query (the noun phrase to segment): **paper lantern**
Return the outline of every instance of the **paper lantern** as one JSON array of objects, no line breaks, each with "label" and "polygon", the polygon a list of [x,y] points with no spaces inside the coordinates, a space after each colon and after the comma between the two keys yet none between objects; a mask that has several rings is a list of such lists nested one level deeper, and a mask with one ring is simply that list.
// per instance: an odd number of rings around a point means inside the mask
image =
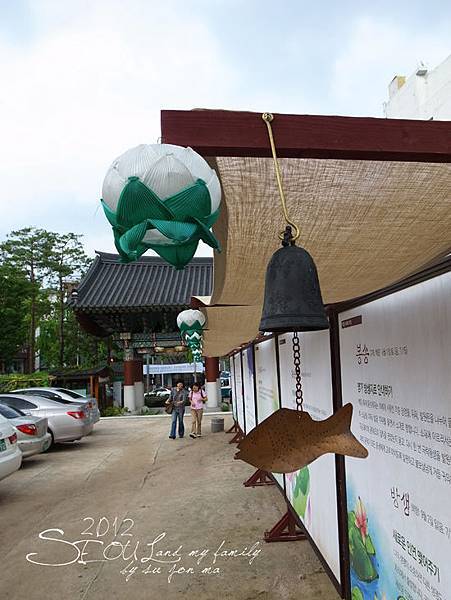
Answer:
[{"label": "paper lantern", "polygon": [[199,310],[188,309],[179,313],[177,320],[177,324],[180,330],[183,339],[192,352],[193,356],[193,360],[197,361],[201,359],[202,353],[202,333],[206,320],[205,315]]},{"label": "paper lantern", "polygon": [[102,205],[106,216],[113,229],[115,245],[124,262],[136,261],[147,249],[152,249],[177,269],[183,268],[192,258],[201,239],[213,249],[220,250],[219,242],[210,230],[219,215],[221,193],[219,180],[215,172],[202,157],[191,149],[167,144],[146,145],[142,144],[125,152],[114,161],[107,172],[102,189]]},{"label": "paper lantern", "polygon": [[196,332],[202,333],[204,326],[206,322],[206,317],[201,311],[193,309],[187,309],[178,314],[177,319],[177,325],[182,333],[189,332],[189,333]]}]

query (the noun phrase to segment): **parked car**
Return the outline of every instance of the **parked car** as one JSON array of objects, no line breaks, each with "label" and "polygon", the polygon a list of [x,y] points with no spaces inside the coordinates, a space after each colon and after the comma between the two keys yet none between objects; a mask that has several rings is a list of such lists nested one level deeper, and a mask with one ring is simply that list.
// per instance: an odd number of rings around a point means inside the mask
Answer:
[{"label": "parked car", "polygon": [[230,399],[231,397],[230,373],[226,371],[222,371],[220,375],[221,391],[221,398],[225,398]]},{"label": "parked car", "polygon": [[16,393],[24,395],[38,395],[57,402],[66,401],[78,404],[81,402],[87,402],[87,410],[91,423],[94,424],[98,422],[100,418],[100,413],[96,399],[91,396],[87,397],[74,391],[63,388],[41,387],[31,387],[33,388],[28,388],[16,390],[12,393]]},{"label": "parked car", "polygon": [[155,407],[161,406],[159,407],[164,406],[166,400],[170,397],[171,389],[163,387],[158,387],[153,390],[151,390],[144,395],[145,405]]},{"label": "parked car", "polygon": [[93,426],[90,422],[86,410],[86,403],[75,404],[64,400],[65,404],[39,396],[23,395],[9,393],[0,395],[0,403],[18,409],[25,414],[34,416],[45,417],[48,419],[48,431],[51,435],[51,445],[55,442],[65,442],[78,440],[87,435],[92,431]]},{"label": "parked car", "polygon": [[231,386],[229,385],[222,385],[221,388],[221,398],[225,398],[230,399],[232,391],[231,390]]},{"label": "parked car", "polygon": [[6,418],[0,415],[0,480],[5,478],[19,469],[22,461],[22,453],[17,443],[17,435],[13,427]]},{"label": "parked car", "polygon": [[51,441],[51,436],[48,430],[48,420],[44,417],[27,416],[18,409],[15,409],[0,403],[0,415],[6,418],[13,427],[17,435],[17,442],[19,447],[22,452],[24,458],[39,453],[44,452],[50,447]]}]

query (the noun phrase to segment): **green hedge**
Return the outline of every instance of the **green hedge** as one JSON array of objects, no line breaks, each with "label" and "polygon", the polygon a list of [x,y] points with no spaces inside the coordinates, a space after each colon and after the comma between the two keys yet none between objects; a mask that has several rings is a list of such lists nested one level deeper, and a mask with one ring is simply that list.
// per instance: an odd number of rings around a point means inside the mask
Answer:
[{"label": "green hedge", "polygon": [[126,414],[129,412],[127,408],[123,408],[115,406],[108,406],[100,411],[102,417],[122,416]]},{"label": "green hedge", "polygon": [[31,374],[20,374],[0,375],[0,392],[2,393],[14,391],[14,389],[32,387],[47,387],[52,385],[52,382],[55,378],[45,372],[38,372]]}]

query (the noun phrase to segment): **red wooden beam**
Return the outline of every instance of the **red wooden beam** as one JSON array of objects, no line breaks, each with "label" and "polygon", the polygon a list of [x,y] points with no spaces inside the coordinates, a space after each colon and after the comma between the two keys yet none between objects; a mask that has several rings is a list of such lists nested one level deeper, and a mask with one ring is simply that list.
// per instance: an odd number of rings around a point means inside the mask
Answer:
[{"label": "red wooden beam", "polygon": [[[451,122],[332,116],[276,114],[272,123],[278,155],[282,157],[306,158],[436,162],[451,162]],[[162,142],[191,147],[204,156],[238,156],[267,157],[271,156],[267,130],[260,113],[216,110],[196,110],[188,111],[162,110],[161,115]]]}]

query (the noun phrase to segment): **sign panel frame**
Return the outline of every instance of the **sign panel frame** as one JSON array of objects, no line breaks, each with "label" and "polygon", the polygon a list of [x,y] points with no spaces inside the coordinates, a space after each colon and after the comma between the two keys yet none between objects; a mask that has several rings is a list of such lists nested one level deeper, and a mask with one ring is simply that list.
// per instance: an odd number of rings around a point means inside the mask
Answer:
[{"label": "sign panel frame", "polygon": [[[433,523],[449,522],[439,500],[446,504],[447,485],[443,478],[447,477],[451,486],[451,452],[445,452],[440,441],[447,431],[451,444],[451,411],[447,403],[446,389],[451,388],[449,371],[446,367],[445,348],[451,349],[451,273],[447,273],[341,312],[339,316],[342,390],[343,396],[354,404],[353,431],[369,449],[370,455],[364,468],[356,459],[346,458],[346,490],[349,521],[351,594],[360,595],[365,599],[383,596],[451,599],[451,579],[445,566],[450,542],[418,517],[424,512]],[[448,461],[445,465],[435,461],[441,456]],[[377,478],[377,484],[369,476],[369,472]],[[398,510],[403,502],[404,509]]]},{"label": "sign panel frame", "polygon": [[[362,297],[328,306],[327,310],[330,326],[331,376],[333,405],[334,413],[343,405],[342,392],[339,319],[340,314],[351,309],[358,308],[375,300],[388,297],[401,290],[405,290],[422,282],[431,280],[443,274],[451,272],[451,257],[447,256],[430,264],[421,271],[392,285]],[[346,600],[353,600],[351,587],[350,570],[349,537],[348,532],[346,474],[345,457],[335,454],[337,500],[340,555],[340,584],[335,577],[321,553],[307,531],[306,534],[314,550],[341,596]],[[279,407],[281,398],[280,387],[280,361],[277,353],[277,376],[279,395]],[[302,522],[296,513],[289,507],[299,525],[303,530]],[[359,318],[353,322],[351,315],[348,327],[358,325]],[[285,490],[276,482],[287,503],[288,499]],[[248,347],[255,347],[260,341],[250,343]],[[270,336],[266,336],[265,340],[278,337],[274,334]],[[254,396],[256,401],[256,390]]]}]

